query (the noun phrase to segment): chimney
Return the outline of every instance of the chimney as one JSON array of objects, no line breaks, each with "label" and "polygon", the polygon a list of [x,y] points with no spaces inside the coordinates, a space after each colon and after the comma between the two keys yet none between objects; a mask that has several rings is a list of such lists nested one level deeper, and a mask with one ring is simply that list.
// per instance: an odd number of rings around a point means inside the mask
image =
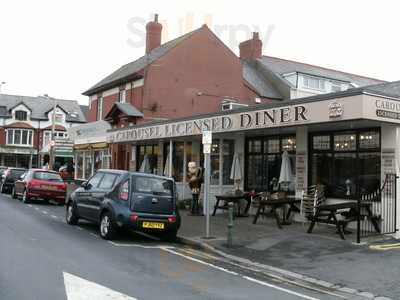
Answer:
[{"label": "chimney", "polygon": [[262,54],[262,42],[259,37],[259,33],[257,32],[253,32],[253,34],[252,39],[243,42],[239,44],[240,54],[240,58],[246,60],[252,60],[256,59],[261,58]]},{"label": "chimney", "polygon": [[158,21],[158,14],[155,14],[154,21],[150,21],[146,26],[146,54],[150,52],[161,45],[161,38],[162,26]]}]

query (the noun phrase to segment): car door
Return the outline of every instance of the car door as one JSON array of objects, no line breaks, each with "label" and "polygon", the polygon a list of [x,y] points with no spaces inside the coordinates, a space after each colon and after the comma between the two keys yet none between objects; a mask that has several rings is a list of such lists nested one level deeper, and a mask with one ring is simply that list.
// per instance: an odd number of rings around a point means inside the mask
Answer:
[{"label": "car door", "polygon": [[112,173],[108,173],[106,172],[102,178],[97,188],[92,193],[91,198],[92,216],[94,219],[99,220],[100,216],[100,210],[106,193],[110,192],[114,187],[117,182],[117,180],[119,176],[119,174]]},{"label": "car door", "polygon": [[84,185],[76,190],[75,195],[75,201],[79,216],[86,219],[92,220],[92,214],[93,208],[91,205],[91,201],[92,193],[96,190],[99,183],[104,176],[104,172],[98,172],[92,176]]}]

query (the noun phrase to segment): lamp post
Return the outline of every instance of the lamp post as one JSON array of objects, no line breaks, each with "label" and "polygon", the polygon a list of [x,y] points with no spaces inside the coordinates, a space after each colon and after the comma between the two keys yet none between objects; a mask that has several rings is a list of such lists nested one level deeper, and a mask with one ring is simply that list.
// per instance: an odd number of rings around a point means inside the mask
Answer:
[{"label": "lamp post", "polygon": [[[53,99],[53,103],[52,122],[52,126],[50,143],[49,154],[49,169],[52,170],[53,170],[54,165],[54,161],[55,157],[54,156],[55,136],[55,125],[56,121],[55,117],[56,113],[57,101],[54,97]],[[51,100],[51,96],[50,98],[46,93],[44,96],[45,97],[49,100]]]}]

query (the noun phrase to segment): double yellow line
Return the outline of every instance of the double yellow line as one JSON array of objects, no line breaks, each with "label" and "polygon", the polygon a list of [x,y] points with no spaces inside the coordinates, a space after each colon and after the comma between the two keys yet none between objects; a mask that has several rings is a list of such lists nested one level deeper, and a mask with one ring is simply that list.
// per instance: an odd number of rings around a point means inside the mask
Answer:
[{"label": "double yellow line", "polygon": [[369,246],[370,249],[375,250],[385,251],[388,250],[400,249],[400,243],[397,243],[393,244],[389,244],[373,245]]}]

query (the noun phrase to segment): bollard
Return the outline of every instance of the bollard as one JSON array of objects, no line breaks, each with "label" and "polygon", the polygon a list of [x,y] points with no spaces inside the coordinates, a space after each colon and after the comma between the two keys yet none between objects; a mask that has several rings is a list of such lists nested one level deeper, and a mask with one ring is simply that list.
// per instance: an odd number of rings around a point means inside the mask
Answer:
[{"label": "bollard", "polygon": [[227,240],[227,246],[228,248],[232,247],[233,239],[232,235],[233,225],[234,227],[233,220],[233,212],[234,214],[233,204],[234,203],[230,202],[228,204],[228,223]]}]

